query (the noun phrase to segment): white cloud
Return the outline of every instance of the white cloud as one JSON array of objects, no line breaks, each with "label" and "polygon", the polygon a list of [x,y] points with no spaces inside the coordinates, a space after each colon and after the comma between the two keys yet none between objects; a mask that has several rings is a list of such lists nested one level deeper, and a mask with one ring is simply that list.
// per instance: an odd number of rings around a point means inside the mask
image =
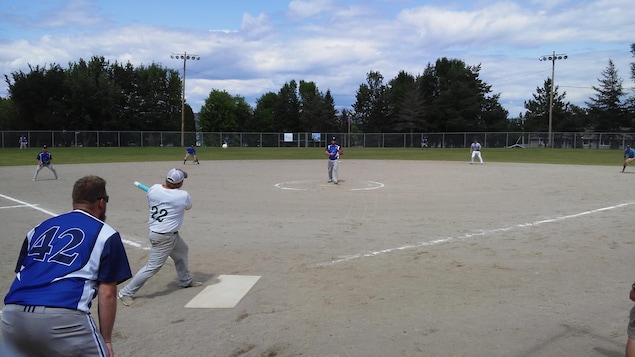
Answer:
[{"label": "white cloud", "polygon": [[[538,61],[538,57],[553,51],[568,53],[570,58],[556,65],[556,85],[567,91],[567,99],[581,105],[593,92],[592,88],[612,57],[627,88],[632,86],[627,65],[634,60],[629,52],[635,30],[635,8],[625,0],[562,1],[487,1],[416,6],[414,1],[363,1],[291,0],[284,15],[261,11],[243,14],[234,31],[210,30],[214,25],[208,22],[196,27],[166,22],[165,26],[136,23],[117,25],[110,19],[100,16],[104,11],[90,2],[74,0],[40,14],[31,14],[29,19],[50,17],[52,21],[39,23],[40,27],[50,27],[38,35],[0,34],[0,68],[5,75],[18,70],[28,71],[27,64],[39,65],[58,63],[62,65],[95,55],[104,56],[108,60],[137,65],[155,62],[182,71],[182,62],[170,59],[170,54],[185,52],[200,55],[202,60],[187,64],[187,99],[197,111],[212,89],[226,90],[231,94],[254,98],[268,91],[277,92],[284,83],[293,79],[314,81],[321,91],[332,90],[338,106],[352,104],[359,85],[365,83],[368,71],[379,71],[388,82],[402,70],[417,75],[438,58],[445,57],[462,59],[469,65],[482,64],[481,78],[492,85],[493,93],[501,93],[501,102],[513,116],[522,110],[522,105],[551,74],[551,64]],[[20,21],[2,25],[12,28],[26,22],[23,12]],[[6,95],[5,82],[0,85],[0,95]],[[387,9],[392,10],[392,16],[385,15]]]}]

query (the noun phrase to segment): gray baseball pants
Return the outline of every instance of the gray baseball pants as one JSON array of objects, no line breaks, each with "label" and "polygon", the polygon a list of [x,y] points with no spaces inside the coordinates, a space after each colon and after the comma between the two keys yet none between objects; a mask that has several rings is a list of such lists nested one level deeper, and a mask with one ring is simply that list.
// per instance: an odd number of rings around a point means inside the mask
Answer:
[{"label": "gray baseball pants", "polygon": [[329,158],[328,163],[328,171],[329,181],[332,181],[336,183],[338,182],[338,166],[339,160],[330,160]]},{"label": "gray baseball pants", "polygon": [[52,171],[54,173],[55,179],[58,179],[58,176],[56,171],[52,164],[43,164],[42,166],[38,165],[34,174],[33,180],[37,179],[37,177],[40,171],[45,167]]},{"label": "gray baseball pants", "polygon": [[7,345],[2,347],[2,356],[21,356],[64,357],[71,356],[104,357],[108,356],[108,351],[103,339],[90,315],[81,311],[61,308],[51,308],[40,306],[27,306],[9,304],[2,309],[2,326],[3,342]]},{"label": "gray baseball pants", "polygon": [[189,286],[192,280],[188,267],[188,247],[177,232],[162,234],[149,231],[149,239],[152,246],[150,252],[149,259],[145,266],[140,269],[131,280],[119,293],[121,295],[132,296],[154,275],[162,268],[168,257],[172,258],[174,262],[179,282],[179,286],[184,287]]}]

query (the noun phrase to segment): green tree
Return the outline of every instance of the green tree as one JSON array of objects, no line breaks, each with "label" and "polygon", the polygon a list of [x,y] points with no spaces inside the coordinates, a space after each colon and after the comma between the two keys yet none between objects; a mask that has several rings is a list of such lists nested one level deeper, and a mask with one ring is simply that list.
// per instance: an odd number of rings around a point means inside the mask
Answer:
[{"label": "green tree", "polygon": [[399,132],[410,133],[410,138],[409,143],[412,148],[415,144],[416,140],[414,136],[414,131],[421,131],[424,119],[423,115],[424,111],[424,104],[420,95],[421,94],[417,87],[418,82],[414,76],[402,70],[397,76],[389,82],[389,86],[388,95],[392,104],[393,111],[391,120],[389,121],[393,123],[394,131]]},{"label": "green tree", "polygon": [[[95,56],[88,62],[81,59],[76,63],[70,63],[67,70],[56,64],[47,67],[30,67],[30,73],[16,72],[5,76],[13,106],[14,114],[22,129],[43,130],[179,130],[181,121],[180,107],[181,89],[181,82],[176,71],[165,69],[155,64],[134,68],[129,64],[124,67],[116,63],[111,64],[102,57]],[[193,113],[187,116],[189,127],[194,128]]]},{"label": "green tree", "polygon": [[391,115],[391,109],[389,105],[389,99],[387,94],[388,88],[383,82],[384,78],[379,72],[372,71],[367,74],[367,83],[360,85],[356,95],[356,102],[352,105],[355,112],[355,121],[364,131],[369,133],[374,132],[389,132],[393,129],[387,120]]},{"label": "green tree", "polygon": [[337,113],[334,105],[334,101],[329,90],[325,96],[319,90],[317,86],[314,82],[308,82],[301,80],[298,87],[300,104],[300,131],[309,132],[326,132],[336,130],[338,127],[336,120]]},{"label": "green tree", "polygon": [[461,60],[443,58],[438,60],[435,65],[435,72],[437,76],[438,90],[438,97],[435,98],[433,105],[437,107],[437,117],[432,119],[438,123],[438,127],[444,131],[476,131],[480,129],[478,124],[480,120],[482,105],[485,99],[484,96],[485,89],[482,82],[478,78],[478,74],[481,66],[469,67]]},{"label": "green tree", "polygon": [[37,66],[33,67],[29,65],[30,72],[26,73],[22,71],[12,73],[11,77],[4,75],[9,89],[9,96],[12,101],[16,119],[21,125],[21,129],[46,130],[65,129],[68,117],[64,107],[66,89],[64,85],[64,70],[57,64],[52,64],[48,68]]},{"label": "green tree", "polygon": [[21,127],[18,123],[15,118],[15,111],[13,107],[13,102],[8,98],[4,98],[0,97],[0,130],[17,130],[21,128]]},{"label": "green tree", "polygon": [[234,99],[228,92],[215,89],[210,92],[210,93],[199,113],[199,124],[202,131],[233,131],[238,124],[235,110]]},{"label": "green tree", "polygon": [[298,97],[298,86],[296,80],[292,80],[289,82],[284,84],[277,95],[277,101],[273,109],[274,121],[274,131],[281,132],[296,132],[301,131],[300,110],[300,101]]},{"label": "green tree", "polygon": [[270,132],[275,131],[276,124],[275,123],[275,109],[279,99],[277,94],[272,92],[266,93],[256,100],[256,107],[252,119],[247,127],[253,131]]},{"label": "green tree", "polygon": [[88,63],[81,58],[78,63],[69,63],[69,67],[65,71],[63,84],[66,94],[64,102],[59,108],[59,112],[63,113],[66,118],[66,124],[65,129],[74,130],[99,130],[118,129],[121,113],[117,105],[121,92],[112,78],[112,66],[102,57],[93,57]]},{"label": "green tree", "polygon": [[[543,87],[537,87],[532,99],[524,102],[524,106],[527,111],[525,115],[525,128],[527,131],[544,132],[548,132],[549,124],[549,105],[551,93],[551,79],[549,78],[544,82]],[[560,126],[566,114],[566,105],[563,101],[567,93],[559,94],[559,87],[555,86],[553,91],[552,114],[552,130],[557,130],[556,128]]]},{"label": "green tree", "polygon": [[586,103],[589,109],[589,115],[596,131],[616,131],[629,130],[630,124],[622,99],[624,92],[622,84],[622,79],[619,77],[618,72],[612,60],[609,60],[609,65],[602,73],[602,78],[598,78],[599,86],[592,87],[596,93],[595,97],[590,97]]}]

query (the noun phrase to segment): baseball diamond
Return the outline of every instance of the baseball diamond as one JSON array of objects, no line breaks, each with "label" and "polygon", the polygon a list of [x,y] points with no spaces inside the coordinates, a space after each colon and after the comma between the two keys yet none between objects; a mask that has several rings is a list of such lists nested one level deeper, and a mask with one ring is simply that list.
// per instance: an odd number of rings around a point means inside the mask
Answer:
[{"label": "baseball diamond", "polygon": [[[635,170],[621,173],[619,165],[605,166],[521,164],[488,162],[484,165],[470,165],[467,153],[465,162],[360,160],[347,156],[340,167],[338,185],[328,184],[323,160],[215,161],[211,164],[188,166],[187,189],[194,203],[179,231],[188,239],[190,273],[206,287],[214,286],[222,275],[261,277],[233,308],[185,308],[203,289],[180,289],[171,260],[135,296],[134,306],[120,306],[113,334],[113,350],[120,356],[485,356],[624,355],[628,312],[633,305],[627,296],[633,282],[632,241],[629,228],[635,199],[612,187],[630,186],[635,178]],[[27,230],[36,222],[71,209],[68,195],[75,179],[91,173],[107,179],[109,199],[107,222],[121,233],[133,272],[144,266],[149,254],[146,196],[130,183],[136,181],[151,185],[164,182],[166,172],[182,162],[56,165],[63,179],[31,182],[32,165],[0,170],[0,222],[3,232],[0,242],[0,285],[6,293],[14,276],[15,260]]]}]

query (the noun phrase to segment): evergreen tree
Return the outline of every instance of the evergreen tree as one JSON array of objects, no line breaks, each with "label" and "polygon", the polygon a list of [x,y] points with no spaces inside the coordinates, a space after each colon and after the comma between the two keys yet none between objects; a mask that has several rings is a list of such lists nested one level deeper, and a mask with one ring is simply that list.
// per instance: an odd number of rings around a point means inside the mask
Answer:
[{"label": "evergreen tree", "polygon": [[595,97],[590,97],[588,102],[586,102],[589,108],[589,115],[593,124],[595,131],[616,131],[629,130],[630,125],[622,99],[624,92],[622,85],[622,79],[619,78],[617,70],[612,60],[609,60],[609,65],[602,73],[602,78],[598,79],[600,85],[591,87],[596,91]]}]

